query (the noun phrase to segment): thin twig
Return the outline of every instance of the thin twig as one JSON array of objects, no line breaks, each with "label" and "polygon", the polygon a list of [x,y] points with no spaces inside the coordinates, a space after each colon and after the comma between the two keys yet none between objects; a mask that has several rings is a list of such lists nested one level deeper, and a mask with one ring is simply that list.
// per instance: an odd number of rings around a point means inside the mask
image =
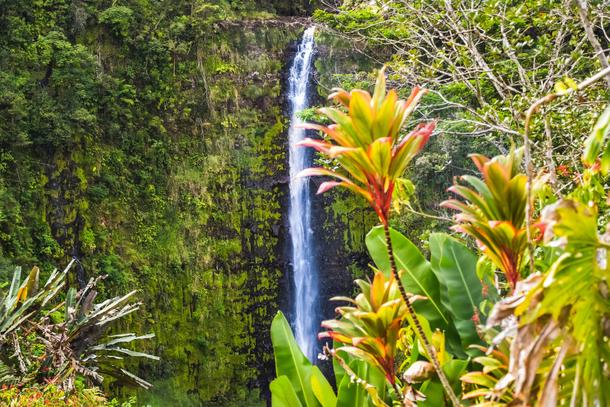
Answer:
[{"label": "thin twig", "polygon": [[531,200],[533,175],[534,169],[531,157],[529,133],[530,133],[531,122],[533,115],[537,113],[542,106],[550,103],[559,97],[570,95],[576,92],[579,92],[610,74],[610,66],[579,83],[574,87],[561,92],[551,93],[535,101],[529,108],[526,113],[523,137],[524,149],[524,154],[527,178],[526,191],[527,200],[526,205],[526,228],[528,244],[530,273],[534,273],[535,269],[534,260],[534,247],[531,234],[532,217],[533,213]]}]

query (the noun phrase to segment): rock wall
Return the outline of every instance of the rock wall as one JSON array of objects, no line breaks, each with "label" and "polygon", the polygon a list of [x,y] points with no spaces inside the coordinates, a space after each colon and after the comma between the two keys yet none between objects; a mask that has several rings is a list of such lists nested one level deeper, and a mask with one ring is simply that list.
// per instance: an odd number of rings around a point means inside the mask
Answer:
[{"label": "rock wall", "polygon": [[[76,287],[96,275],[107,274],[100,295],[123,293],[135,288],[144,305],[120,328],[157,335],[141,349],[161,356],[161,362],[139,361],[134,369],[155,386],[147,393],[107,382],[106,389],[119,396],[138,395],[139,403],[158,405],[262,405],[273,373],[273,358],[268,329],[276,309],[289,309],[290,284],[287,278],[285,214],[287,207],[287,169],[285,75],[307,19],[285,16],[305,12],[312,4],[258,1],[218,2],[180,1],[161,3],[52,0],[48,2],[13,1],[0,6],[0,261],[0,278],[6,278],[15,266],[39,265],[46,272],[76,256],[80,262],[69,280]],[[325,282],[321,299],[351,290],[351,271],[364,268],[363,236],[372,219],[357,201],[331,194],[314,200],[319,219],[316,227]],[[316,74],[321,96],[332,83],[333,73],[356,66],[350,52],[321,37]],[[333,305],[325,305],[325,314],[331,317]]]}]

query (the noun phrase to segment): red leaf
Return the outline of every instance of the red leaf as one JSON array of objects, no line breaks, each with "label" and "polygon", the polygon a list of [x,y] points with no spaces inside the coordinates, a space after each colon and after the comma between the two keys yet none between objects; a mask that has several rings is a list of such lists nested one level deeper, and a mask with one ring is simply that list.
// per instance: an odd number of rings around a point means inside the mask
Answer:
[{"label": "red leaf", "polygon": [[322,183],[317,191],[317,194],[321,194],[337,186],[339,186],[343,184],[342,182],[332,181],[328,181]]},{"label": "red leaf", "polygon": [[310,138],[306,138],[296,143],[296,146],[303,147],[311,147],[323,153],[328,153],[329,149],[333,146],[330,144],[326,143],[319,140],[315,140]]}]

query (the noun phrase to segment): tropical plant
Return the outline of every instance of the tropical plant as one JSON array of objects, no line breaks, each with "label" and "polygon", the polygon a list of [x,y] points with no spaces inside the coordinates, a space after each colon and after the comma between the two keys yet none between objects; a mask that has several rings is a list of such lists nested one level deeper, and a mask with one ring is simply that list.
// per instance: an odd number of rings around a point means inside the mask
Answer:
[{"label": "tropical plant", "polygon": [[498,406],[506,405],[513,401],[513,397],[512,392],[508,389],[497,390],[498,383],[505,377],[508,371],[510,349],[508,341],[504,340],[499,344],[494,347],[475,346],[485,355],[476,357],[473,360],[474,364],[482,366],[482,370],[472,370],[462,375],[460,379],[467,388],[464,393],[463,399],[467,401],[474,401],[476,406],[484,407],[489,405],[491,399]]},{"label": "tropical plant", "polygon": [[326,407],[332,407],[336,405],[337,398],[330,385],[318,367],[312,365],[297,345],[288,322],[282,313],[278,312],[271,325],[271,337],[273,345],[277,378],[272,381],[270,385],[272,396],[272,403],[274,407],[315,407],[319,406]]},{"label": "tropical plant", "polygon": [[[340,318],[322,322],[325,331],[320,334],[321,338],[331,337],[334,341],[332,349],[326,348],[326,353],[332,357],[337,389],[337,406],[385,405],[395,400],[405,405],[419,402],[425,405],[444,405],[444,390],[421,338],[412,327],[408,312],[400,294],[397,283],[390,271],[382,226],[377,226],[367,235],[367,244],[372,258],[380,269],[374,273],[373,281],[356,280],[359,291],[355,298],[337,297],[332,299],[348,304],[337,308]],[[481,343],[475,322],[479,317],[478,305],[483,301],[482,288],[476,274],[476,258],[463,244],[444,234],[435,234],[430,237],[431,257],[430,263],[406,237],[391,228],[392,239],[396,248],[395,254],[405,286],[413,293],[410,298],[422,322],[424,330],[453,389],[458,395],[461,391],[458,379],[468,364],[468,354],[480,355],[480,351],[468,348],[473,344]],[[292,383],[298,398],[301,393],[307,394],[308,377],[313,375],[310,362],[305,359],[294,340],[289,326],[282,317],[277,316],[272,324],[272,337],[276,359],[276,367],[279,380],[270,389],[278,394],[275,399],[288,399],[287,391],[281,384]],[[298,376],[296,368],[288,368],[286,363],[304,366]],[[393,394],[387,392],[391,387]]]},{"label": "tropical plant", "polygon": [[[304,143],[337,162],[338,170],[310,169],[304,175],[331,175],[341,181],[322,183],[319,193],[339,185],[363,194],[378,214],[382,224],[372,229],[365,241],[374,264],[373,281],[356,280],[359,291],[354,299],[343,297],[333,298],[348,304],[337,308],[338,317],[321,324],[326,330],[319,337],[334,339],[333,348],[325,347],[326,354],[332,356],[339,391],[328,405],[383,405],[424,406],[459,405],[458,394],[466,405],[489,406],[569,405],[600,406],[609,404],[607,389],[610,385],[610,302],[608,284],[609,277],[610,225],[607,212],[600,214],[600,208],[607,208],[606,196],[610,159],[606,139],[610,131],[610,108],[601,114],[586,142],[582,159],[586,169],[574,180],[576,187],[570,192],[544,195],[546,177],[534,178],[529,147],[529,123],[539,107],[564,94],[580,90],[603,77],[604,70],[592,78],[535,102],[526,114],[525,147],[490,159],[479,154],[471,156],[482,177],[462,176],[449,190],[463,199],[444,201],[443,206],[458,210],[453,230],[474,239],[481,252],[478,259],[460,239],[443,233],[432,233],[427,244],[429,261],[411,241],[388,225],[393,190],[387,189],[381,199],[373,193],[383,183],[396,186],[403,178],[369,173],[362,182],[357,180],[363,165],[349,155],[362,147],[345,147],[331,142],[344,137],[342,128],[351,124],[358,109],[351,105],[358,91],[334,93],[350,110],[334,118],[335,124],[327,127],[315,126],[333,140],[327,141],[308,140]],[[502,286],[496,282],[494,267],[502,271],[510,287],[509,297],[499,298]],[[379,79],[374,96],[366,100],[373,107],[379,88]],[[374,163],[376,149],[365,149]],[[289,371],[282,380],[295,383]],[[347,377],[360,386],[345,386]],[[523,154],[526,173],[522,170]]]},{"label": "tropical plant", "polygon": [[85,376],[100,384],[103,380],[102,373],[126,383],[137,385],[147,389],[151,387],[151,384],[117,365],[117,361],[122,360],[127,356],[160,360],[157,356],[128,349],[124,346],[134,341],[154,338],[154,333],[138,336],[132,333],[107,335],[110,324],[138,310],[142,303],[128,303],[136,291],[132,291],[125,295],[108,299],[100,303],[95,303],[97,292],[95,288],[101,278],[93,279],[81,290],[70,288],[67,294],[64,306],[65,310],[63,321],[52,324],[39,324],[37,329],[47,350],[43,365],[50,366],[64,388],[71,389],[77,374]]},{"label": "tropical plant", "polygon": [[[445,332],[448,348],[453,355],[465,359],[470,345],[481,343],[477,332],[476,323],[484,321],[484,317],[479,310],[483,297],[482,285],[476,274],[477,259],[466,246],[445,234],[439,233],[431,235],[428,244],[430,248],[430,260],[426,259],[416,245],[396,230],[389,228],[394,250],[394,254],[402,282],[409,294],[419,296],[423,299],[414,303],[413,307],[417,314],[434,330]],[[377,267],[389,276],[391,269],[383,227],[378,226],[373,228],[366,237],[366,244],[370,254]]]},{"label": "tropical plant", "polygon": [[302,146],[311,147],[336,161],[341,168],[333,171],[326,168],[310,168],[301,172],[300,176],[329,176],[339,180],[322,182],[317,193],[322,193],[336,186],[341,186],[349,189],[364,197],[375,211],[383,225],[388,224],[392,198],[396,182],[402,178],[408,165],[418,152],[424,147],[435,128],[434,122],[419,125],[407,135],[400,134],[402,128],[426,91],[415,87],[407,100],[399,100],[396,90],[386,91],[386,86],[384,69],[380,69],[373,96],[364,90],[356,89],[349,92],[337,88],[328,98],[339,102],[348,112],[333,107],[321,108],[319,112],[335,123],[328,126],[312,124],[303,125],[308,129],[319,130],[326,136],[328,140],[316,140],[307,138],[298,144]]},{"label": "tropical plant", "polygon": [[0,352],[0,384],[12,384],[30,380],[28,367],[29,361],[22,356],[19,331],[25,331],[33,319],[37,317],[43,307],[56,297],[65,284],[65,278],[72,263],[61,272],[54,270],[50,275],[42,289],[39,289],[39,276],[40,272],[38,267],[33,267],[31,271],[23,281],[21,281],[21,267],[16,267],[12,277],[11,283],[1,303],[0,326],[0,344],[14,352]]},{"label": "tropical plant", "polygon": [[495,390],[500,391],[512,384],[514,390],[513,401],[526,405],[535,400],[542,405],[557,405],[571,401],[580,405],[608,405],[610,348],[607,343],[610,309],[607,282],[610,278],[610,269],[607,262],[607,252],[610,247],[597,232],[598,219],[596,207],[570,200],[561,200],[545,209],[542,220],[546,227],[546,236],[549,244],[558,249],[556,260],[544,273],[530,276],[514,296],[505,299],[497,304],[488,323],[498,324],[508,317],[515,316],[505,327],[505,332],[516,331],[511,348],[511,361],[508,373]]},{"label": "tropical plant", "polygon": [[38,267],[33,267],[31,271],[21,283],[21,267],[16,267],[8,290],[1,303],[0,316],[0,340],[6,341],[8,336],[18,329],[40,309],[48,304],[60,291],[65,284],[65,278],[72,263],[70,263],[62,273],[57,270],[53,271],[47,280],[42,290],[39,290],[39,279],[40,271]]},{"label": "tropical plant", "polygon": [[527,176],[520,172],[523,150],[512,150],[507,156],[498,156],[491,159],[478,154],[470,155],[482,176],[482,180],[468,174],[458,178],[470,186],[457,183],[448,190],[462,197],[466,202],[455,200],[444,201],[441,206],[461,211],[455,216],[456,224],[453,229],[473,237],[484,254],[503,272],[513,291],[520,277],[528,242],[528,235],[525,222],[525,212],[527,199],[526,188]]},{"label": "tropical plant", "polygon": [[324,141],[308,139],[301,142],[301,146],[309,146],[337,162],[341,169],[335,171],[324,168],[310,168],[301,172],[300,176],[320,175],[333,177],[339,181],[328,181],[321,184],[318,193],[323,193],[336,186],[345,187],[362,196],[376,212],[384,228],[386,245],[392,277],[397,281],[398,288],[412,322],[430,357],[441,382],[453,404],[458,406],[459,402],[441,367],[433,347],[410,301],[396,266],[389,225],[389,218],[394,188],[403,175],[410,161],[424,146],[434,130],[435,122],[417,126],[413,131],[401,137],[400,132],[410,115],[425,92],[415,87],[407,101],[399,100],[396,91],[392,90],[386,93],[386,86],[384,69],[380,69],[373,95],[358,89],[347,92],[338,88],[329,98],[337,101],[347,109],[347,113],[336,108],[324,108],[319,111],[335,124],[325,126],[308,124],[307,128],[322,131],[330,140]]},{"label": "tropical plant", "polygon": [[140,304],[128,302],[136,291],[95,304],[97,293],[95,287],[101,278],[93,279],[81,290],[70,288],[65,295],[65,301],[58,300],[65,283],[66,277],[74,262],[73,260],[62,272],[54,270],[43,287],[39,287],[38,281],[40,272],[35,266],[25,280],[21,282],[21,269],[16,267],[11,284],[2,302],[2,312],[0,326],[0,385],[20,385],[50,382],[68,392],[74,391],[78,376],[100,385],[104,374],[147,388],[151,385],[116,364],[126,356],[144,357],[158,360],[158,357],[128,349],[122,346],[136,340],[152,338],[153,334],[138,336],[131,333],[125,334],[105,335],[111,323],[139,309]]},{"label": "tropical plant", "polygon": [[[318,336],[324,338],[328,337],[342,344],[338,351],[347,353],[364,361],[381,371],[395,391],[397,396],[401,399],[401,391],[396,382],[397,372],[396,355],[398,342],[403,322],[407,315],[406,307],[401,298],[397,284],[392,275],[387,279],[381,271],[376,271],[372,283],[361,280],[355,280],[361,291],[354,300],[346,297],[337,297],[330,299],[337,301],[347,301],[351,306],[341,306],[336,309],[342,319],[322,321],[322,327],[327,329]],[[416,301],[419,297],[411,296],[409,301]]]},{"label": "tropical plant", "polygon": [[491,341],[495,345],[510,340],[509,364],[494,372],[492,379],[486,372],[471,372],[463,377],[465,382],[476,384],[479,388],[467,395],[494,401],[497,405],[608,405],[608,398],[610,349],[607,344],[610,307],[607,284],[609,277],[607,231],[601,235],[597,229],[604,224],[597,213],[600,202],[591,201],[592,194],[586,192],[597,185],[591,179],[603,182],[607,171],[602,170],[604,157],[598,157],[609,128],[610,115],[602,113],[585,144],[583,162],[593,169],[570,195],[544,207],[541,212],[540,226],[544,233],[544,246],[538,248],[539,258],[536,264],[538,271],[517,284],[512,295],[496,304],[487,322],[488,327],[501,326],[501,332]]}]

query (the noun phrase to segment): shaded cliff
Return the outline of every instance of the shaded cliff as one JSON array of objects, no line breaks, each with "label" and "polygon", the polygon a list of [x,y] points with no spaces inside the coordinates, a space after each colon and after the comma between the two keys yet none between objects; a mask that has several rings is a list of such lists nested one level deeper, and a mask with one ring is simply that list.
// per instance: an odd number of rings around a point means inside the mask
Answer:
[{"label": "shaded cliff", "polygon": [[[181,1],[151,5],[133,1],[114,6],[103,1],[73,2],[59,0],[48,4],[13,1],[1,5],[0,66],[0,272],[5,276],[13,265],[41,265],[46,272],[76,256],[81,261],[70,279],[72,285],[81,285],[94,275],[107,274],[101,295],[139,288],[144,307],[128,321],[128,330],[157,334],[144,350],[161,356],[161,362],[142,362],[135,370],[155,385],[150,392],[137,392],[141,402],[157,405],[258,405],[274,372],[268,330],[275,310],[288,307],[290,288],[286,283],[285,223],[287,183],[285,74],[304,26],[311,23],[304,18],[284,16],[309,11],[310,2],[237,2],[233,5]],[[317,226],[326,281],[321,300],[350,288],[349,264],[363,265],[361,225],[348,225],[349,236],[338,236],[336,222],[348,223],[346,207],[330,206],[333,196],[314,201],[319,218]],[[338,59],[321,40],[318,59],[337,69]],[[133,391],[110,382],[108,389],[119,395],[129,396]],[[332,70],[319,63],[318,80]],[[332,304],[324,312],[332,316]]]}]

